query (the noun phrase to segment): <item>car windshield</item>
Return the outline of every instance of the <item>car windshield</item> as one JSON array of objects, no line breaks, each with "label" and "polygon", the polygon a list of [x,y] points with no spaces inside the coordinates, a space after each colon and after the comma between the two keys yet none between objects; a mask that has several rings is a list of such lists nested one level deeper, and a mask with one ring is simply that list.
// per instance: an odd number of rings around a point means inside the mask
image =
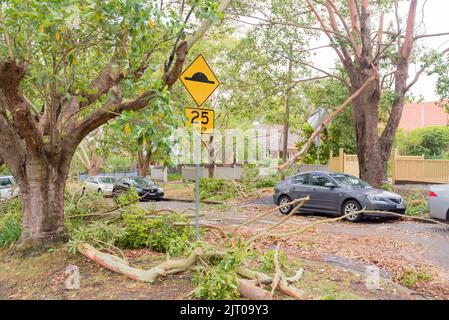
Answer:
[{"label": "car windshield", "polygon": [[133,177],[135,178],[130,178],[130,181],[135,185],[146,186],[150,186],[154,185],[154,182],[148,179],[140,177]]},{"label": "car windshield", "polygon": [[111,177],[101,177],[98,179],[100,183],[108,184],[112,184],[115,183],[115,179]]},{"label": "car windshield", "polygon": [[0,178],[0,188],[7,188],[11,187],[12,183],[11,185],[11,180],[8,178]]},{"label": "car windshield", "polygon": [[332,177],[340,184],[346,186],[362,188],[369,188],[370,186],[369,184],[357,178],[357,177],[345,174],[331,174]]}]

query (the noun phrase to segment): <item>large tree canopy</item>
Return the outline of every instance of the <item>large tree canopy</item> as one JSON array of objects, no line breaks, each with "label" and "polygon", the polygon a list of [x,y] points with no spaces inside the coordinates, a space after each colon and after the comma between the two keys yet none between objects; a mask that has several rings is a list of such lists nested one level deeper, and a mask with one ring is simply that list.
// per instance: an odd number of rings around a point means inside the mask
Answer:
[{"label": "large tree canopy", "polygon": [[[311,60],[300,61],[316,75],[325,75],[339,80],[347,87],[352,99],[351,103],[361,177],[374,185],[381,185],[387,178],[387,164],[397,130],[407,92],[418,80],[420,76],[445,50],[430,53],[425,50],[414,50],[420,45],[419,41],[428,37],[447,36],[449,32],[443,32],[436,34],[427,34],[417,20],[418,0],[404,1],[371,1],[307,0],[299,2],[299,6],[281,13],[273,12],[272,5],[278,1],[264,2],[255,0],[254,11],[249,18],[256,27],[275,28],[281,30],[287,27],[295,29],[297,33],[305,34],[311,31],[318,32],[321,40],[328,42],[308,49],[312,51],[321,50],[326,47],[331,49],[346,73],[348,78],[342,78],[338,72],[322,69]],[[410,64],[416,61],[422,67],[409,79]],[[291,16],[304,16],[295,20]],[[295,160],[304,154],[298,154]],[[420,3],[425,7],[425,0]]]},{"label": "large tree canopy", "polygon": [[71,160],[78,145],[88,134],[125,111],[142,109],[152,103],[169,89],[179,76],[189,49],[197,42],[230,5],[230,0],[224,0],[220,4],[215,1],[191,1],[87,0],[69,1],[8,0],[0,2],[0,155],[18,182],[23,203],[23,227],[22,240],[50,239],[59,238],[63,235],[63,192]]}]

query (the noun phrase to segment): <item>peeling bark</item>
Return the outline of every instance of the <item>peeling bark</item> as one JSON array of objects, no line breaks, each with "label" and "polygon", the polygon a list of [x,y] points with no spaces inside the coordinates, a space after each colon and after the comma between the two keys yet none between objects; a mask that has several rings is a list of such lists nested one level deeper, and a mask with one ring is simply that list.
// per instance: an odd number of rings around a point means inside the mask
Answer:
[{"label": "peeling bark", "polygon": [[159,276],[163,275],[186,271],[195,264],[198,259],[202,254],[201,248],[197,248],[188,258],[184,259],[166,261],[148,270],[143,270],[131,267],[127,264],[121,261],[116,259],[117,257],[99,251],[85,242],[80,249],[81,253],[98,264],[110,270],[124,275],[131,279],[138,281],[153,283]]}]

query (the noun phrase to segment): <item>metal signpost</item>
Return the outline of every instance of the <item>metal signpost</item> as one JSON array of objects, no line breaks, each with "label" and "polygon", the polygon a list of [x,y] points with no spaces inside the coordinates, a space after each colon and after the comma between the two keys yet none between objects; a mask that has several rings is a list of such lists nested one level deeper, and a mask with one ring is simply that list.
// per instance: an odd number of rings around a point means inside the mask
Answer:
[{"label": "metal signpost", "polygon": [[199,180],[200,172],[201,150],[201,134],[205,132],[212,132],[214,128],[214,123],[215,115],[214,110],[208,109],[200,108],[219,85],[218,80],[202,55],[199,55],[183,72],[179,78],[198,106],[198,108],[185,107],[186,123],[186,128],[194,128],[193,132],[195,148],[195,153],[194,157],[195,161],[195,240],[199,239],[199,213],[200,209],[199,194]]}]

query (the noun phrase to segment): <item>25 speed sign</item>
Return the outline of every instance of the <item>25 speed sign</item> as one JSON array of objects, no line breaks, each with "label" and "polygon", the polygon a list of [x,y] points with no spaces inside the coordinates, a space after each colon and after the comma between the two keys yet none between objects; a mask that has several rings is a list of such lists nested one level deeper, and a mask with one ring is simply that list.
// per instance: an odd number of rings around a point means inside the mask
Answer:
[{"label": "25 speed sign", "polygon": [[185,114],[187,119],[186,124],[186,128],[194,127],[192,126],[197,125],[201,125],[201,132],[210,131],[214,130],[214,120],[215,114],[213,109],[191,108],[187,107],[185,110]]}]

